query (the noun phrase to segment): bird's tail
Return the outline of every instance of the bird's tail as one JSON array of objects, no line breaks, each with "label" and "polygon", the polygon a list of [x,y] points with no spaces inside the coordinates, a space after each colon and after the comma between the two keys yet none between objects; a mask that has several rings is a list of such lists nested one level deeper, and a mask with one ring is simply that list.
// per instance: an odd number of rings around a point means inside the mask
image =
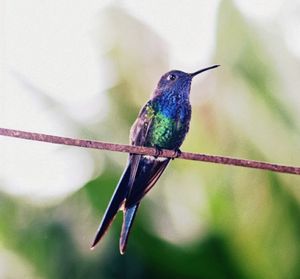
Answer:
[{"label": "bird's tail", "polygon": [[139,203],[137,203],[137,204],[129,208],[125,208],[123,212],[123,222],[122,229],[120,237],[120,241],[119,245],[120,253],[123,254],[125,253],[128,239],[129,235],[136,213],[137,210],[139,206]]},{"label": "bird's tail", "polygon": [[98,229],[94,240],[92,244],[91,248],[92,250],[101,239],[102,238],[114,219],[118,211],[122,205],[127,195],[128,191],[128,184],[130,176],[130,165],[129,163],[123,174],[118,184],[114,193],[106,210],[103,218],[100,224]]}]

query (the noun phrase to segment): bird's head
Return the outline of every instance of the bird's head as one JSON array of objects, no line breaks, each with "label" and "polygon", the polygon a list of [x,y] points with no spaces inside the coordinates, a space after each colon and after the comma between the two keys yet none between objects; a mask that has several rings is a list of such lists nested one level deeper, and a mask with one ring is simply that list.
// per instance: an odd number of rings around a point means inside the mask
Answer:
[{"label": "bird's head", "polygon": [[187,91],[187,94],[190,90],[190,87],[192,79],[197,75],[205,71],[218,67],[220,65],[214,65],[200,70],[193,73],[186,73],[182,71],[177,70],[173,70],[168,72],[162,76],[157,86],[157,88],[155,92],[155,95],[161,94],[165,91]]}]

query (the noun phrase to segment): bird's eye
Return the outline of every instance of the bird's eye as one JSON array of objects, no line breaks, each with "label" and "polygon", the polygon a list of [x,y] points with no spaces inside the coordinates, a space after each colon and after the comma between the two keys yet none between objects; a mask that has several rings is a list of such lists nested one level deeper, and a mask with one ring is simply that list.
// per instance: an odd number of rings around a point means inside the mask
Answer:
[{"label": "bird's eye", "polygon": [[169,74],[167,78],[169,80],[170,80],[174,81],[177,77],[177,76],[173,74]]}]

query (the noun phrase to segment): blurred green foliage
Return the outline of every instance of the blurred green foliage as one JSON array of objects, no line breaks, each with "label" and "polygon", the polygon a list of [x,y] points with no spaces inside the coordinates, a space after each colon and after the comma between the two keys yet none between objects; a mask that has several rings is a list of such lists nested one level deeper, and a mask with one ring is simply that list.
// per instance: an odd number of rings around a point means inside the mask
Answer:
[{"label": "blurred green foliage", "polygon": [[[99,222],[125,164],[126,155],[91,151],[97,165],[100,160],[102,170],[99,176],[83,185],[82,189],[56,206],[40,208],[4,194],[0,195],[0,234],[2,246],[19,256],[33,268],[31,277],[44,278],[202,278],[208,279],[235,278],[289,278],[300,278],[300,194],[298,177],[252,170],[190,162],[174,161],[151,193],[145,199],[136,219],[126,255],[120,256],[118,250],[118,242],[121,220],[120,215],[101,244],[92,252],[88,249]],[[266,41],[262,40],[259,30],[241,16],[230,1],[222,1],[219,11],[215,60],[223,66],[192,88],[192,92],[214,92],[212,97],[194,107],[191,131],[182,149],[296,164],[300,154],[299,143],[299,125],[289,99],[284,96],[285,87],[281,77],[282,68],[276,66],[276,58],[270,51]],[[104,14],[113,34],[112,48],[106,53],[106,58],[113,62],[119,78],[118,83],[106,93],[109,98],[109,112],[106,118],[88,127],[97,138],[118,142],[126,142],[129,129],[141,106],[147,99],[161,73],[168,68],[166,50],[163,41],[146,26],[116,8],[109,8]]]}]

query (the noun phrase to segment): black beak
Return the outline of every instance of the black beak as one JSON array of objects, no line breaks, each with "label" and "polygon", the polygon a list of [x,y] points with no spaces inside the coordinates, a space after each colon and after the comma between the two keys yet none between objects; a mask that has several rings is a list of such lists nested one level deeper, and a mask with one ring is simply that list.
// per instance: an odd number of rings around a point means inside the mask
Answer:
[{"label": "black beak", "polygon": [[192,78],[197,75],[208,70],[210,70],[218,67],[221,65],[214,65],[209,67],[208,67],[195,72],[190,74],[190,75]]}]

